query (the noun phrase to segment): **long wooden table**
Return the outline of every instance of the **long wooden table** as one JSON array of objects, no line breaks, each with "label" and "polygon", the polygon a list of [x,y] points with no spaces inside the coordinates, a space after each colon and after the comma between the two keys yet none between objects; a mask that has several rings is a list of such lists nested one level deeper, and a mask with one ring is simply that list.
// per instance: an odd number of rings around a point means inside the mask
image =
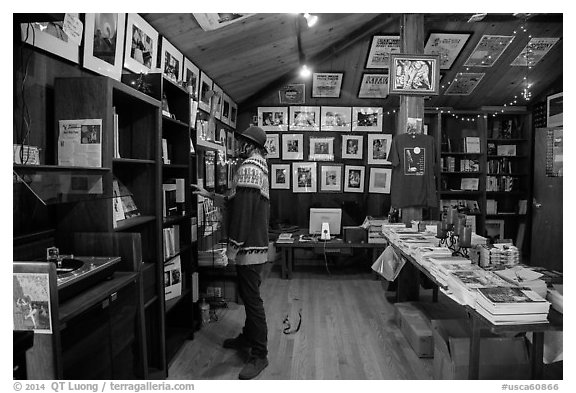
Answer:
[{"label": "long wooden table", "polygon": [[282,266],[281,277],[285,279],[291,279],[294,266],[294,251],[297,249],[310,249],[320,253],[332,254],[332,255],[341,253],[343,250],[360,249],[372,249],[373,251],[374,260],[376,259],[378,250],[383,250],[388,245],[384,243],[347,243],[340,239],[334,239],[327,241],[316,240],[306,241],[299,241],[297,236],[293,243],[280,243],[276,242],[275,245],[278,248],[282,255]]},{"label": "long wooden table", "polygon": [[[470,340],[468,379],[479,379],[480,339],[482,330],[488,330],[495,334],[533,332],[532,348],[530,352],[531,370],[531,378],[536,379],[542,379],[543,361],[544,331],[561,331],[563,327],[563,315],[550,307],[548,318],[548,323],[504,325],[494,325],[472,307],[464,306],[470,318],[472,336]],[[408,262],[403,268],[399,277],[397,289],[397,299],[404,300],[418,300],[419,276],[420,272],[430,279],[435,286],[433,300],[437,302],[437,294],[438,288],[443,286],[426,267],[417,262],[415,258],[408,254],[405,249],[394,242],[387,237],[388,242],[403,259]],[[417,283],[414,290],[414,285],[402,286],[403,282]],[[412,275],[416,272],[416,278]],[[406,278],[412,276],[412,280]]]}]

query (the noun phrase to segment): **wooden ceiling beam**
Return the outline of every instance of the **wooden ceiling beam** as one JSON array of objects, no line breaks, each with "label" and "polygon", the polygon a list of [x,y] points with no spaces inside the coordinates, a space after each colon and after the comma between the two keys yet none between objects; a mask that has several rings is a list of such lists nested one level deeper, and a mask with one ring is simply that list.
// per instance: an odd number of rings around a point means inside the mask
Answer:
[{"label": "wooden ceiling beam", "polygon": [[[379,31],[394,31],[398,30],[398,14],[378,14],[377,16],[353,31],[345,37],[334,44],[307,59],[308,65],[320,64],[330,59],[351,46],[355,45],[360,41],[370,36]],[[286,73],[277,78],[264,87],[240,102],[239,105],[243,110],[258,106],[250,102],[256,102],[261,98],[290,82],[298,73],[298,67],[297,69]]]}]

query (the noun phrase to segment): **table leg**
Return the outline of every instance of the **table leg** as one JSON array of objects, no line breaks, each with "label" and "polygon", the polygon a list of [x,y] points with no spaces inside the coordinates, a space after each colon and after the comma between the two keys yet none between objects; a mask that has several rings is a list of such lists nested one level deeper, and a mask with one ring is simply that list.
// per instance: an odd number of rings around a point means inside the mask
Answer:
[{"label": "table leg", "polygon": [[480,322],[473,316],[470,317],[471,323],[471,333],[469,355],[469,365],[468,380],[475,380],[479,379],[479,370],[480,348]]},{"label": "table leg", "polygon": [[287,273],[287,277],[288,279],[292,279],[292,276],[294,264],[294,248],[289,248],[288,251],[288,260],[287,269],[288,267]]},{"label": "table leg", "polygon": [[543,356],[544,336],[544,332],[533,332],[532,346],[531,357],[531,375],[532,379],[542,379],[543,367]]},{"label": "table leg", "polygon": [[282,255],[281,274],[281,278],[283,279],[287,278],[287,274],[288,254],[288,248],[282,248]]}]

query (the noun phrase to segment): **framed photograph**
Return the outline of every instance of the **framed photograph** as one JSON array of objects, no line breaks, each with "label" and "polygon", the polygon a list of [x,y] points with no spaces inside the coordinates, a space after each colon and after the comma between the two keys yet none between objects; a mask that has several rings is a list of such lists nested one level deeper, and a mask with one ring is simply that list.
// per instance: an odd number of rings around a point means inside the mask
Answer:
[{"label": "framed photograph", "polygon": [[368,154],[368,164],[382,165],[383,164],[392,164],[388,159],[392,141],[392,134],[369,134],[368,137],[367,156]]},{"label": "framed photograph", "polygon": [[288,107],[258,107],[258,126],[262,128],[265,132],[271,131],[275,131],[275,132],[288,130]]},{"label": "framed photograph", "polygon": [[296,131],[318,131],[320,123],[320,106],[290,106],[290,116],[289,129]]},{"label": "framed photograph", "polygon": [[237,109],[237,104],[233,101],[231,99],[230,107],[231,105],[230,114],[230,119],[229,124],[232,128],[236,129]]},{"label": "framed photograph", "polygon": [[188,58],[184,58],[183,79],[183,86],[187,89],[193,100],[197,101],[199,96],[200,80],[200,71],[198,67],[192,62]]},{"label": "framed photograph", "polygon": [[342,178],[343,164],[320,164],[320,183],[319,192],[342,192],[343,187]]},{"label": "framed photograph", "polygon": [[200,89],[199,98],[200,96],[199,104],[199,108],[207,112],[210,112],[211,99],[212,95],[208,93],[212,90],[213,84],[212,79],[201,70],[200,85]]},{"label": "framed photograph", "polygon": [[280,158],[280,138],[279,134],[267,134],[266,137],[266,142],[265,146],[268,152],[267,158]]},{"label": "framed photograph", "polygon": [[309,142],[310,150],[308,159],[315,161],[334,161],[334,138],[332,137],[318,138],[314,137],[310,137]]},{"label": "framed photograph", "polygon": [[146,74],[157,69],[156,61],[157,57],[158,39],[159,35],[157,31],[140,16],[135,13],[129,13],[127,19],[124,61],[124,67],[129,70],[135,73],[141,73]]},{"label": "framed photograph", "polygon": [[292,191],[302,193],[313,193],[317,192],[317,163],[307,162],[300,163],[292,163],[292,176],[293,184]]},{"label": "framed photograph", "polygon": [[117,80],[121,79],[123,64],[123,47],[125,32],[125,13],[87,13],[85,16],[84,43],[83,66],[88,69]]},{"label": "framed photograph", "polygon": [[230,100],[229,96],[225,93],[223,93],[221,116],[221,120],[224,124],[229,125],[230,117]]},{"label": "framed photograph", "polygon": [[559,92],[561,93],[554,94],[547,97],[547,127],[555,127],[563,125],[563,92]]},{"label": "framed photograph", "polygon": [[290,164],[271,164],[271,189],[290,189],[290,177],[291,173],[290,168]]},{"label": "framed photograph", "polygon": [[[22,41],[77,64],[79,63],[80,54],[80,47],[78,43],[71,40],[63,29],[64,17],[61,20],[48,22],[40,22],[22,23],[20,26]],[[77,17],[79,14],[72,14]]]},{"label": "framed photograph", "polygon": [[374,131],[381,132],[383,129],[382,123],[383,117],[383,109],[380,107],[353,107],[352,126],[352,131]]},{"label": "framed photograph", "polygon": [[494,243],[498,240],[504,239],[504,220],[496,219],[485,219],[485,232],[484,236],[486,237]]},{"label": "framed photograph", "polygon": [[286,105],[300,105],[305,103],[305,84],[288,84],[279,89],[279,103]]},{"label": "framed photograph", "polygon": [[385,98],[388,96],[389,84],[389,74],[384,74],[364,73],[360,85],[358,94],[358,98]]},{"label": "framed photograph", "polygon": [[444,93],[444,95],[467,95],[471,94],[482,79],[486,73],[458,73],[448,87]]},{"label": "framed photograph", "polygon": [[182,82],[182,72],[184,60],[183,54],[164,37],[162,37],[161,58],[161,68],[163,75],[175,83],[178,84]]},{"label": "framed photograph", "polygon": [[400,53],[400,35],[376,35],[372,37],[371,44],[365,68],[370,69],[389,69],[390,54],[395,53]]},{"label": "framed photograph", "polygon": [[320,129],[323,131],[351,131],[351,107],[341,107],[321,106],[321,122]]},{"label": "framed photograph", "polygon": [[392,168],[383,168],[373,167],[370,168],[369,181],[369,193],[377,193],[390,194]]},{"label": "framed photograph", "polygon": [[399,54],[394,54],[390,56],[391,65],[390,72],[390,81],[389,94],[418,95],[439,95],[439,66],[438,55],[421,55]]},{"label": "framed photograph", "polygon": [[515,59],[510,65],[513,66],[519,66],[534,67],[549,51],[560,38],[531,38],[528,43],[522,51]]},{"label": "framed photograph", "polygon": [[363,136],[359,135],[342,135],[342,159],[363,159]]},{"label": "framed photograph", "polygon": [[439,56],[440,69],[445,70],[450,69],[458,56],[465,45],[471,34],[467,33],[431,33],[429,36],[424,49],[425,54],[435,55]]},{"label": "framed photograph", "polygon": [[464,64],[465,67],[492,67],[513,40],[514,36],[487,35],[483,35],[474,49]]},{"label": "framed photograph", "polygon": [[214,93],[212,97],[213,103],[212,102],[214,112],[214,116],[217,120],[221,120],[222,109],[223,97],[224,93],[222,89],[215,83],[213,83],[213,85],[212,89]]},{"label": "framed photograph", "polygon": [[282,134],[282,160],[303,160],[303,134]]},{"label": "framed photograph", "polygon": [[364,192],[364,188],[365,166],[353,166],[345,165],[344,184],[344,192],[353,192],[360,193]]},{"label": "framed photograph", "polygon": [[313,73],[312,86],[312,97],[317,98],[339,98],[340,96],[343,77],[343,73]]}]

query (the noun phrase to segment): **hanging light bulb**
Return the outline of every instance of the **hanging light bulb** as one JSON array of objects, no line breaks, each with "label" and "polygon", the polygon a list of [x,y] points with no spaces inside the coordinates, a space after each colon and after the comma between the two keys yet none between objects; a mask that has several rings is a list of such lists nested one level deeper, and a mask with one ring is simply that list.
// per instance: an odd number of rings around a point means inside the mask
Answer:
[{"label": "hanging light bulb", "polygon": [[300,72],[300,76],[306,78],[311,76],[311,71],[305,64],[301,66]]},{"label": "hanging light bulb", "polygon": [[318,16],[312,15],[308,13],[304,13],[304,17],[307,21],[308,28],[313,26],[317,23],[318,19]]}]

